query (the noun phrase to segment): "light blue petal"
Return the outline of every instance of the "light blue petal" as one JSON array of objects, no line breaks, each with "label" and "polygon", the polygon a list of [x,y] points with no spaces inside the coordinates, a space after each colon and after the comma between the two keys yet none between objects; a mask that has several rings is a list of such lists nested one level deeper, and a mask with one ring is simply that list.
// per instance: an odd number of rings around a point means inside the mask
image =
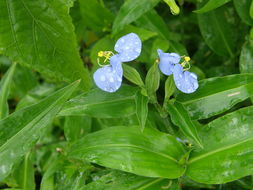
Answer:
[{"label": "light blue petal", "polygon": [[163,74],[167,75],[171,75],[173,73],[173,69],[175,64],[179,63],[180,59],[181,59],[179,55],[175,53],[165,53],[161,50],[159,49],[157,50],[159,57],[160,61],[159,66],[160,69]]},{"label": "light blue petal", "polygon": [[110,58],[110,64],[115,71],[116,71],[119,76],[123,76],[123,71],[122,64],[121,62],[118,54],[114,55]]},{"label": "light blue petal", "polygon": [[[93,77],[96,84],[101,90],[108,92],[114,92],[118,90],[122,83],[122,75],[121,75],[117,73],[119,71],[115,70],[111,65],[109,66],[105,66],[99,69],[94,73]],[[121,73],[122,71],[122,66],[121,68]],[[120,66],[118,65],[119,68],[121,65],[120,63]]]},{"label": "light blue petal", "polygon": [[141,52],[142,44],[140,38],[134,33],[130,33],[120,38],[116,43],[114,48],[117,53],[118,51],[118,56],[121,62],[127,62],[131,61],[135,59],[139,56]]},{"label": "light blue petal", "polygon": [[191,72],[187,71],[183,71],[183,67],[179,64],[176,64],[173,70],[173,77],[177,88],[181,91],[185,93],[192,93],[196,91],[199,85],[198,84],[197,75]]}]

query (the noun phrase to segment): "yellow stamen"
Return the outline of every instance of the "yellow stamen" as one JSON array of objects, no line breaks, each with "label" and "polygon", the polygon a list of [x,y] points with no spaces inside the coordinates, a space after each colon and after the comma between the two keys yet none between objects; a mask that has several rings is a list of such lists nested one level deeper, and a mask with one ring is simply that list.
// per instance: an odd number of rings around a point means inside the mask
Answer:
[{"label": "yellow stamen", "polygon": [[104,56],[104,52],[103,51],[99,51],[98,53],[98,57],[103,57]]},{"label": "yellow stamen", "polygon": [[191,60],[189,56],[185,56],[184,59],[187,63],[188,62]]}]

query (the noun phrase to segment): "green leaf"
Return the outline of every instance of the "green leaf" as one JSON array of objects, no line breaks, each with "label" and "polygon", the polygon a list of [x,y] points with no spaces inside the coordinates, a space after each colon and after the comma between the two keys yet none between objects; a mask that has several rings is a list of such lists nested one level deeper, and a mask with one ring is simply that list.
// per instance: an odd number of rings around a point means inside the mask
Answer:
[{"label": "green leaf", "polygon": [[122,64],[124,72],[123,74],[126,79],[137,85],[141,87],[144,87],[144,84],[142,80],[140,75],[136,69],[132,67],[127,65],[128,64]]},{"label": "green leaf", "polygon": [[157,33],[164,39],[169,39],[170,33],[170,32],[166,24],[163,19],[155,10],[152,10],[143,15],[138,19],[135,22],[139,27],[144,28],[148,30],[153,31]]},{"label": "green leaf", "polygon": [[160,0],[143,0],[139,1],[133,0],[127,0],[121,7],[114,21],[113,26],[113,34],[115,34],[125,26],[128,24],[129,24],[137,19],[157,5]]},{"label": "green leaf", "polygon": [[193,150],[188,163],[188,168],[186,174],[188,176],[195,181],[203,183],[216,184],[224,183],[238,179],[244,176],[251,175],[253,171],[253,153],[252,149],[253,143],[253,116],[252,118],[253,110],[253,106],[247,107],[221,117],[211,122],[204,127],[201,134],[204,149],[200,150],[200,149]]},{"label": "green leaf", "polygon": [[198,146],[203,147],[201,141],[199,137],[198,132],[188,113],[183,106],[183,105],[178,102],[174,102],[173,104],[171,103],[169,103],[167,109],[171,117],[172,121],[175,125],[179,127],[183,134],[196,144]]},{"label": "green leaf", "polygon": [[69,157],[84,160],[104,166],[140,175],[151,177],[178,178],[184,173],[184,166],[179,165],[178,161],[185,153],[182,145],[173,137],[167,134],[157,131],[153,129],[145,128],[144,132],[141,132],[137,126],[131,127],[112,127],[90,134],[79,140],[70,147]]},{"label": "green leaf", "polygon": [[87,90],[90,86],[91,81],[87,70],[83,66],[82,62],[78,53],[74,30],[69,13],[69,8],[65,1],[57,0],[53,1],[49,0],[40,0],[36,1],[30,0],[25,0],[17,1],[7,0],[0,2],[0,9],[2,10],[0,13],[0,52],[10,57],[14,61],[29,67],[38,71],[49,77],[70,82],[78,79],[82,79],[83,88]]},{"label": "green leaf", "polygon": [[82,188],[82,190],[114,190],[118,189],[123,190],[162,190],[171,188],[171,189],[175,190],[177,189],[173,189],[176,185],[172,181],[172,180],[160,178],[151,178],[139,176],[115,170],[111,170],[113,171],[108,172],[101,176],[100,177],[100,173],[93,176],[92,175],[93,179],[99,178],[91,183],[89,183]]},{"label": "green leaf", "polygon": [[235,26],[234,20],[229,20],[228,17],[233,17],[230,12],[228,8],[223,6],[224,7],[221,7],[204,14],[198,14],[198,20],[201,33],[204,39],[207,44],[213,51],[219,55],[223,56],[227,56],[234,57],[236,46],[237,48],[236,41],[237,37],[234,35],[237,35],[236,24]]},{"label": "green leaf", "polygon": [[165,94],[164,101],[164,105],[166,105],[172,95],[173,95],[176,88],[173,78],[173,76],[169,76],[166,80],[165,85]]},{"label": "green leaf", "polygon": [[13,79],[10,91],[10,97],[13,98],[20,99],[24,97],[28,92],[29,91],[37,85],[38,85],[38,77],[37,73],[36,73],[30,69],[19,64],[17,64],[13,78]]},{"label": "green leaf", "polygon": [[233,0],[234,6],[238,14],[244,23],[245,23],[252,26],[253,24],[253,20],[251,16],[249,15],[252,14],[250,9],[252,1],[250,0],[243,0],[237,1],[239,0]]},{"label": "green leaf", "polygon": [[142,42],[143,42],[157,35],[157,33],[152,31],[147,30],[143,28],[138,27],[131,25],[126,25],[121,31],[114,35],[114,39],[116,39],[116,40],[121,37],[127,34],[132,32],[137,34],[140,38]]},{"label": "green leaf", "polygon": [[62,105],[69,97],[75,89],[80,82],[74,82],[68,86],[56,92],[38,103],[31,106],[17,111],[12,114],[4,119],[0,121],[0,155],[1,159],[0,174],[0,181],[4,179],[11,171],[14,164],[18,162],[34,145],[38,139],[43,133],[44,129],[51,123],[53,119],[59,111]]},{"label": "green leaf", "polygon": [[108,30],[110,25],[112,22],[114,17],[112,13],[105,7],[102,5],[96,0],[79,0],[81,13],[82,18],[85,24],[86,25],[92,29],[96,31],[101,31]]},{"label": "green leaf", "polygon": [[230,1],[232,0],[209,0],[204,6],[199,9],[193,12],[200,13],[204,13],[210,11],[219,7],[229,2]]},{"label": "green leaf", "polygon": [[138,89],[130,86],[122,86],[117,92],[113,93],[104,92],[99,89],[95,89],[87,93],[84,93],[72,99],[67,102],[62,110],[59,115],[63,116],[74,115],[87,115],[93,117],[102,118],[125,117],[129,116],[136,113],[135,99],[135,95]]},{"label": "green leaf", "polygon": [[213,78],[205,79],[199,82],[199,87],[195,93],[191,94],[186,94],[180,93],[176,98],[179,102],[183,104],[188,111],[192,119],[204,119],[221,113],[228,110],[238,103],[248,98],[253,95],[253,74],[238,74],[236,75],[231,75],[223,77],[217,77]]},{"label": "green leaf", "polygon": [[243,73],[253,73],[253,62],[252,64],[253,56],[253,40],[250,40],[246,41],[242,48],[240,56],[240,60],[239,63],[240,65],[239,69],[240,67],[240,72]]},{"label": "green leaf", "polygon": [[1,78],[0,85],[0,119],[2,119],[6,117],[9,113],[9,111],[8,102],[7,102],[10,89],[10,87],[12,80],[16,65],[16,63],[13,63],[12,65],[2,79]]},{"label": "green leaf", "polygon": [[154,62],[157,58],[158,60],[158,56],[157,49],[160,49],[164,51],[165,52],[167,51],[169,47],[169,43],[168,41],[161,38],[156,38],[153,42],[151,51],[150,56],[150,60]]},{"label": "green leaf", "polygon": [[148,114],[148,101],[149,103],[148,97],[147,97],[143,95],[139,92],[136,95],[136,100],[135,98],[136,104],[136,113],[140,126],[141,131],[143,131],[145,127]]},{"label": "green leaf", "polygon": [[152,102],[154,100],[156,96],[155,94],[159,87],[160,83],[160,71],[159,71],[157,62],[155,62],[151,67],[148,72],[145,79],[145,84],[148,95],[150,98]]},{"label": "green leaf", "polygon": [[70,142],[74,141],[82,137],[90,132],[91,128],[91,118],[86,116],[68,116],[65,118],[64,129],[64,134],[67,140]]},{"label": "green leaf", "polygon": [[17,179],[19,183],[18,183],[22,189],[27,190],[35,190],[35,174],[34,170],[33,161],[31,158],[31,154],[29,151],[24,157],[24,159],[16,172],[17,172],[17,174],[16,179]]}]

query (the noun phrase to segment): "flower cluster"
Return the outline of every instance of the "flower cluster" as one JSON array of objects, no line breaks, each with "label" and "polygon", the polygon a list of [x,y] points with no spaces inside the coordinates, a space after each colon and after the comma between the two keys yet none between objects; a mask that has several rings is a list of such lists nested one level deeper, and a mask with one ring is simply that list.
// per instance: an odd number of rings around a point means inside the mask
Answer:
[{"label": "flower cluster", "polygon": [[160,60],[160,62],[159,67],[162,73],[166,75],[170,75],[173,74],[173,78],[175,82],[176,87],[181,91],[185,93],[191,93],[195,92],[199,85],[198,84],[197,75],[194,73],[190,72],[183,68],[188,64],[189,64],[190,58],[187,56],[181,57],[185,60],[180,64],[179,63],[181,59],[181,58],[178,54],[174,53],[165,53],[161,50],[159,49],[157,50]]},{"label": "flower cluster", "polygon": [[114,49],[117,53],[118,54],[114,54],[111,52],[106,51],[104,52],[99,52],[98,55],[100,57],[104,57],[110,61],[110,64],[98,69],[94,74],[93,77],[96,84],[101,90],[108,92],[114,92],[118,90],[121,85],[123,75],[122,62],[127,62],[131,61],[135,59],[140,55],[142,46],[140,38],[134,33],[130,33],[120,38],[116,43]]},{"label": "flower cluster", "polygon": [[[98,87],[102,90],[108,92],[113,92],[117,91],[120,87],[122,83],[123,73],[122,63],[132,61],[140,55],[142,46],[140,38],[134,33],[130,33],[120,38],[116,43],[114,49],[118,53],[116,54],[110,51],[100,51],[98,54],[99,57],[105,57],[105,62],[109,59],[109,64],[103,66],[96,71],[93,76],[95,82]],[[193,93],[198,87],[197,75],[183,68],[188,64],[189,64],[190,58],[186,56],[181,57],[176,53],[165,53],[159,49],[157,50],[160,60],[159,67],[162,73],[169,75],[173,74],[173,77],[177,88],[181,91],[185,93]],[[180,64],[180,61],[183,57],[184,61]]]}]

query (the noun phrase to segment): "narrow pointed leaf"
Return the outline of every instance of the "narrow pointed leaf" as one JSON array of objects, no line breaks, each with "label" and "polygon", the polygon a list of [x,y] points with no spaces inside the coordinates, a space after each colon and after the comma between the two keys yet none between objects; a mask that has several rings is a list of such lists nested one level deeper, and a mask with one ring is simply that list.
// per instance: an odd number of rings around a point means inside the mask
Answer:
[{"label": "narrow pointed leaf", "polygon": [[8,103],[7,101],[11,85],[11,83],[15,69],[16,65],[16,63],[13,63],[12,65],[4,76],[1,80],[0,85],[0,119],[2,119],[8,115],[9,114],[9,110]]},{"label": "narrow pointed leaf", "polygon": [[250,106],[228,114],[215,120],[206,125],[201,132],[202,141],[205,149],[197,149],[192,151],[188,164],[188,168],[186,174],[188,176],[195,181],[203,183],[214,184],[220,184],[235,180],[253,173],[253,149],[252,151],[253,143],[253,107]]},{"label": "narrow pointed leaf", "polygon": [[175,187],[175,183],[172,183],[171,180],[162,178],[152,178],[140,176],[128,173],[115,170],[111,170],[113,171],[107,171],[107,173],[104,172],[105,174],[101,176],[97,174],[96,176],[100,178],[99,179],[90,183],[89,183],[82,188],[82,190],[102,190],[100,189],[107,190],[112,190],[116,189],[125,190],[161,190],[165,189],[164,187],[168,186],[173,190],[174,190],[173,187]]},{"label": "narrow pointed leaf", "polygon": [[196,128],[189,115],[187,111],[183,106],[182,104],[178,102],[174,102],[173,104],[171,103],[169,103],[167,108],[172,120],[174,124],[178,126],[184,135],[187,137],[197,145],[201,147],[203,147],[201,142]]},{"label": "narrow pointed leaf", "polygon": [[95,89],[87,93],[84,93],[68,101],[64,106],[62,111],[58,114],[62,116],[75,115],[86,115],[99,118],[127,117],[136,113],[135,99],[135,95],[138,89],[130,86],[122,86],[117,92],[113,93],[104,92],[99,89]]},{"label": "narrow pointed leaf", "polygon": [[157,5],[160,0],[143,0],[139,1],[133,0],[127,0],[121,7],[114,21],[113,26],[113,32],[114,34],[118,32],[120,30],[126,25],[129,24],[134,21]]},{"label": "narrow pointed leaf", "polygon": [[44,99],[38,103],[15,112],[4,119],[0,121],[0,156],[1,160],[0,169],[0,182],[11,172],[13,165],[19,161],[34,145],[38,139],[43,133],[44,129],[51,123],[53,119],[59,111],[63,103],[67,100],[79,83],[80,82],[75,82],[70,85],[56,92],[50,96]]},{"label": "narrow pointed leaf", "polygon": [[228,110],[238,103],[248,98],[253,95],[253,74],[239,74],[235,75],[231,75],[223,77],[218,77],[206,79],[200,81],[198,90],[194,93],[189,95],[181,94],[176,97],[177,101],[183,104],[188,111],[192,119],[204,119],[219,114]]},{"label": "narrow pointed leaf", "polygon": [[79,140],[70,147],[69,156],[72,158],[84,160],[104,166],[140,175],[151,177],[178,178],[184,173],[184,166],[179,165],[178,161],[185,154],[182,144],[178,142],[175,138],[167,134],[152,129],[146,128],[142,133],[137,126],[129,127],[112,127],[90,134]]},{"label": "narrow pointed leaf", "polygon": [[146,122],[148,114],[148,101],[149,101],[147,96],[142,95],[139,91],[136,95],[136,100],[135,98],[136,104],[136,113],[140,126],[141,131],[143,131],[145,127]]},{"label": "narrow pointed leaf", "polygon": [[199,9],[193,12],[200,13],[204,13],[210,11],[219,7],[229,2],[230,1],[232,0],[209,0],[204,6]]},{"label": "narrow pointed leaf", "polygon": [[144,84],[140,76],[140,75],[136,69],[132,67],[125,64],[123,64],[124,76],[126,79],[137,85],[141,87],[144,87]]}]

